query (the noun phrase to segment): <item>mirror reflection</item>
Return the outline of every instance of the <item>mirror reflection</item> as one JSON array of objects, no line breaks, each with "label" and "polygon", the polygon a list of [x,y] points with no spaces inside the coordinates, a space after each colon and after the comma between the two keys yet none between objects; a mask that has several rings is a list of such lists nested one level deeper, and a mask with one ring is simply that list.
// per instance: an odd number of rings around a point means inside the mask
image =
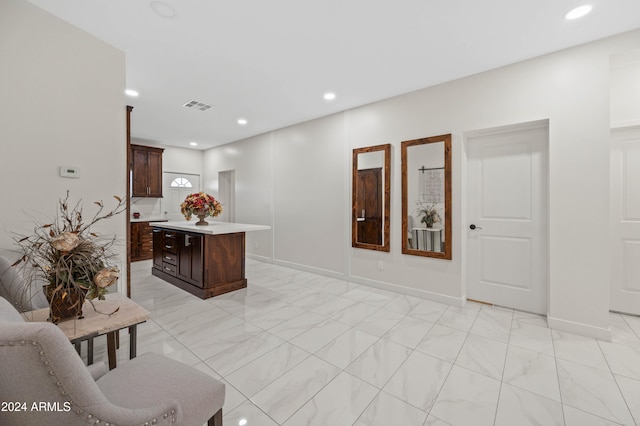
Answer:
[{"label": "mirror reflection", "polygon": [[402,142],[403,214],[403,253],[430,257],[451,258],[450,193],[450,135],[439,136]]},{"label": "mirror reflection", "polygon": [[352,214],[352,246],[356,247],[389,252],[390,181],[390,144],[353,149],[353,179]]}]

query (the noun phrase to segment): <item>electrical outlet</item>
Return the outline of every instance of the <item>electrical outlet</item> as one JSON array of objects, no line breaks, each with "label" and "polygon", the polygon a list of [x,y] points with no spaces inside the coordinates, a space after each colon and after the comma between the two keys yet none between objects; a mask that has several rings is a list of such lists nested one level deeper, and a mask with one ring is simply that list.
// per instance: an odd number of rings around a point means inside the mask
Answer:
[{"label": "electrical outlet", "polygon": [[255,249],[258,249],[258,244],[259,246],[258,242],[255,242],[254,245]]},{"label": "electrical outlet", "polygon": [[377,263],[377,267],[379,271],[381,271],[385,268],[384,267],[383,261],[378,261]]}]

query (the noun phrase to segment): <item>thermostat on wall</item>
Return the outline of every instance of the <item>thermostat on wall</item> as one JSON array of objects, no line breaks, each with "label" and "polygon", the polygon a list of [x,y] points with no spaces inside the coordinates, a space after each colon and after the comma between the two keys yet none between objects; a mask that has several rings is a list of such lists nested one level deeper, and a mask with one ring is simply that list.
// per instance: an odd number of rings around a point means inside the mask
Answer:
[{"label": "thermostat on wall", "polygon": [[80,172],[79,168],[75,167],[65,166],[60,166],[60,176],[62,177],[75,178],[79,178],[80,176]]}]

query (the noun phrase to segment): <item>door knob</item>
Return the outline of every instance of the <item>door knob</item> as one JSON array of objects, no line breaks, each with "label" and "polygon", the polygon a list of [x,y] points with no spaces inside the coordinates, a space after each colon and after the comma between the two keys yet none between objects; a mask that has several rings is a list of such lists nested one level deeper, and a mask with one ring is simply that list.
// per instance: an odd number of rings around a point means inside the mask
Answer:
[{"label": "door knob", "polygon": [[481,227],[474,225],[476,224],[472,224],[468,227],[472,230],[478,229],[482,229]]}]

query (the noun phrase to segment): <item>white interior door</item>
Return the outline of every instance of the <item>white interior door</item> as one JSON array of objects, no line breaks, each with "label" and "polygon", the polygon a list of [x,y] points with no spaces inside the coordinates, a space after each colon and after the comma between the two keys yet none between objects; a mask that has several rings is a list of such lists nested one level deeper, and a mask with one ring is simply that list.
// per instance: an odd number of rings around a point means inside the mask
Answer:
[{"label": "white interior door", "polygon": [[165,215],[170,221],[183,221],[184,217],[180,210],[180,205],[190,193],[200,192],[200,175],[163,172],[163,207]]},{"label": "white interior door", "polygon": [[467,298],[521,310],[542,314],[547,313],[547,218],[548,180],[547,176],[548,148],[548,121],[542,121],[466,134],[466,145],[468,165],[467,174]]},{"label": "white interior door", "polygon": [[610,246],[611,258],[611,283],[610,310],[640,315],[640,136],[640,127],[617,129],[612,131],[611,150],[611,187],[610,191],[611,209],[611,242]]},{"label": "white interior door", "polygon": [[218,219],[225,222],[235,222],[235,170],[219,171],[219,200],[222,204],[223,210]]}]

